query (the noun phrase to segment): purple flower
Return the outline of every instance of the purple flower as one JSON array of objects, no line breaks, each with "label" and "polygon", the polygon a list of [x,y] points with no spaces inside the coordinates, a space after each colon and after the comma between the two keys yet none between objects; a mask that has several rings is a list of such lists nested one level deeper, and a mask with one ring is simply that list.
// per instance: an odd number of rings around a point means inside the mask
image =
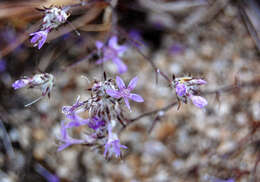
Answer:
[{"label": "purple flower", "polygon": [[181,97],[182,96],[186,95],[186,86],[183,84],[179,83],[176,85],[176,89],[175,87],[177,95]]},{"label": "purple flower", "polygon": [[80,96],[78,96],[76,100],[75,104],[74,104],[71,106],[63,106],[62,108],[62,112],[66,115],[68,115],[74,113],[76,109],[83,105],[85,103],[83,102],[78,101],[80,100]]},{"label": "purple flower", "polygon": [[136,77],[133,78],[130,82],[127,88],[126,87],[122,79],[118,76],[116,78],[116,82],[119,89],[117,92],[117,90],[109,89],[106,90],[106,93],[112,97],[117,99],[122,98],[124,99],[126,105],[131,112],[131,110],[128,98],[129,99],[133,100],[137,102],[142,102],[144,101],[142,97],[140,95],[136,94],[130,93],[136,86],[138,78]]},{"label": "purple flower", "polygon": [[33,36],[31,40],[31,43],[35,44],[34,45],[34,47],[38,45],[38,49],[40,49],[46,41],[48,33],[49,33],[49,29],[45,29],[47,30],[44,30],[36,32],[30,34],[30,36]]},{"label": "purple flower", "polygon": [[61,137],[59,137],[59,140],[64,143],[60,146],[59,147],[57,151],[58,151],[58,152],[63,150],[71,145],[76,144],[81,144],[86,143],[86,141],[82,139],[75,139],[69,136],[67,132],[67,125],[63,124],[65,123],[63,121],[61,124]]},{"label": "purple flower", "polygon": [[106,143],[105,147],[104,156],[107,156],[108,154],[109,159],[114,153],[115,157],[119,158],[117,157],[119,157],[121,152],[120,148],[128,149],[127,148],[127,147],[123,145],[120,144],[120,140],[118,139],[116,140],[114,140]]},{"label": "purple flower", "polygon": [[120,144],[120,140],[118,138],[117,134],[116,134],[112,132],[112,128],[111,125],[108,125],[108,140],[106,144],[105,145],[105,149],[104,154],[105,158],[107,155],[109,159],[113,154],[118,158],[119,157],[121,152],[120,148],[128,149],[127,148],[127,147],[123,145]]},{"label": "purple flower", "polygon": [[26,86],[30,83],[30,80],[28,79],[19,79],[21,80],[16,80],[12,85],[12,87],[16,90],[22,88]]},{"label": "purple flower", "polygon": [[208,103],[206,99],[200,96],[190,95],[190,97],[189,97],[192,101],[195,106],[199,108],[204,108]]},{"label": "purple flower", "polygon": [[92,118],[88,124],[89,128],[93,128],[91,129],[96,130],[100,128],[101,127],[105,126],[105,121],[100,118],[96,116]]},{"label": "purple flower", "polygon": [[76,102],[76,103],[71,106],[64,106],[62,107],[62,111],[70,121],[65,127],[68,128],[78,127],[80,126],[89,124],[90,120],[91,119],[84,119],[77,115],[76,110],[78,108],[84,104],[84,102],[80,102],[79,99],[80,101],[80,96],[78,96]]},{"label": "purple flower", "polygon": [[122,55],[126,50],[126,46],[121,46],[117,44],[117,37],[115,36],[113,36],[109,41],[107,46],[102,43],[103,42],[97,41],[96,44],[97,49],[103,53],[103,58],[97,60],[97,64],[100,64],[107,61],[111,60],[116,64],[118,68],[118,72],[121,74],[127,71],[127,67],[120,58]]}]

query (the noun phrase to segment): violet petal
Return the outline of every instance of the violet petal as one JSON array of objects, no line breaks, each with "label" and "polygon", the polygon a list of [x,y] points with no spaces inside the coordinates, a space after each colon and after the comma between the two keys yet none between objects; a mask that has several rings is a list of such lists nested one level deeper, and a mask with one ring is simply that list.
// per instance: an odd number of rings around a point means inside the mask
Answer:
[{"label": "violet petal", "polygon": [[120,93],[118,91],[110,89],[107,89],[106,92],[108,95],[114,98],[118,98],[117,99],[121,97]]},{"label": "violet petal", "polygon": [[140,95],[136,94],[130,94],[129,98],[136,102],[144,102],[144,100]]},{"label": "violet petal", "polygon": [[137,75],[136,77],[135,77],[129,82],[128,87],[129,90],[133,90],[136,86],[138,79]]},{"label": "violet petal", "polygon": [[126,87],[123,80],[118,76],[116,78],[116,83],[119,89],[122,90],[120,89],[125,89]]}]

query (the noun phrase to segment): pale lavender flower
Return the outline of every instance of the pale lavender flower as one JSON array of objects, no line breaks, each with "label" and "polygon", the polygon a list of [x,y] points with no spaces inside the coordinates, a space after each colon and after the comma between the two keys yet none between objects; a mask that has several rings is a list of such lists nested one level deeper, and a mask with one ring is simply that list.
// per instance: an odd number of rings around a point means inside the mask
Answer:
[{"label": "pale lavender flower", "polygon": [[176,92],[178,96],[184,96],[186,93],[186,86],[183,84],[179,83],[177,84],[175,90],[176,88]]},{"label": "pale lavender flower", "polygon": [[122,46],[118,45],[117,41],[117,37],[116,36],[112,36],[114,37],[111,37],[108,43],[108,45],[104,45],[102,42],[98,41],[96,42],[96,46],[99,51],[103,54],[103,57],[101,59],[97,60],[97,64],[100,64],[104,62],[112,60],[117,66],[118,70],[119,73],[121,74],[127,71],[127,67],[120,58],[126,50],[127,47],[123,45]]},{"label": "pale lavender flower", "polygon": [[77,127],[89,124],[90,120],[89,119],[85,119],[79,116],[74,112],[71,114],[65,116],[69,119],[70,119],[70,121],[66,126],[66,128],[70,128]]},{"label": "pale lavender flower", "polygon": [[50,30],[48,29],[44,30],[42,30],[37,32],[31,33],[30,36],[33,36],[31,40],[31,43],[35,44],[33,45],[35,46],[33,47],[38,46],[38,49],[40,49],[46,41],[47,39],[48,34]]},{"label": "pale lavender flower", "polygon": [[24,79],[16,80],[12,85],[12,86],[15,90],[25,87],[30,83],[30,79],[28,78],[29,79],[25,78]]},{"label": "pale lavender flower", "polygon": [[138,78],[136,77],[133,78],[130,82],[128,86],[129,87],[126,87],[123,80],[118,76],[116,78],[116,82],[119,89],[120,90],[107,89],[106,92],[109,95],[114,98],[118,98],[116,99],[123,98],[124,100],[126,105],[131,112],[131,110],[128,98],[136,102],[142,102],[144,101],[142,97],[140,95],[136,94],[130,93],[136,86]]},{"label": "pale lavender flower", "polygon": [[208,103],[206,99],[200,96],[190,95],[190,97],[189,97],[195,106],[200,108],[204,108]]},{"label": "pale lavender flower", "polygon": [[83,105],[84,102],[80,102],[80,96],[78,96],[76,102],[76,103],[71,106],[64,106],[62,107],[62,111],[70,121],[69,122],[65,127],[65,128],[69,128],[78,127],[80,126],[89,124],[90,120],[91,119],[85,119],[79,116],[78,115],[76,111],[76,109]]},{"label": "pale lavender flower", "polygon": [[109,159],[113,154],[118,158],[120,156],[121,152],[121,148],[126,149],[127,149],[127,147],[123,145],[120,144],[120,140],[118,138],[117,134],[116,134],[112,132],[112,128],[110,124],[108,127],[108,140],[106,144],[105,145],[105,149],[104,154],[105,158],[107,155]]},{"label": "pale lavender flower", "polygon": [[172,83],[173,83],[173,87],[175,88],[176,94],[179,100],[185,103],[187,103],[187,100],[190,99],[195,106],[199,108],[204,108],[208,103],[206,99],[200,96],[198,96],[199,90],[199,86],[208,83],[204,80],[200,79],[195,79],[191,77],[178,77],[180,78],[175,78]]},{"label": "pale lavender flower", "polygon": [[86,140],[80,139],[75,139],[69,136],[67,132],[67,127],[63,121],[61,124],[61,137],[59,137],[59,139],[63,144],[60,146],[59,147],[57,151],[59,152],[72,145],[77,144],[82,144],[86,143]]}]

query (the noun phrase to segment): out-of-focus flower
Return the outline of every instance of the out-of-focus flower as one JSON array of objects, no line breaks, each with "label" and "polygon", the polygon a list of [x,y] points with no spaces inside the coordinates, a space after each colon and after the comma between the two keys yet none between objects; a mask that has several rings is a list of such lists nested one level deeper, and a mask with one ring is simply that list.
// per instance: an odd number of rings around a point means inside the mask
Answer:
[{"label": "out-of-focus flower", "polygon": [[176,43],[174,43],[169,49],[169,53],[173,55],[178,54],[183,52],[185,48],[182,44]]},{"label": "out-of-focus flower", "polygon": [[179,83],[177,84],[175,90],[176,88],[176,92],[178,96],[184,96],[186,93],[186,86],[183,84]]},{"label": "out-of-focus flower", "polygon": [[108,140],[106,144],[105,145],[105,149],[104,154],[105,158],[107,156],[109,158],[113,155],[118,158],[120,156],[121,152],[121,148],[127,149],[127,147],[123,145],[120,144],[120,140],[118,138],[117,134],[116,134],[112,132],[112,128],[110,124],[108,127]]},{"label": "out-of-focus flower", "polygon": [[5,71],[6,69],[6,61],[2,59],[1,61],[0,59],[0,73]]},{"label": "out-of-focus flower", "polygon": [[62,24],[65,23],[69,15],[67,12],[69,9],[70,8],[63,9],[55,7],[51,7],[53,8],[46,8],[44,12],[45,14],[42,25],[40,30],[36,32],[30,34],[30,36],[33,36],[30,42],[34,44],[34,47],[38,46],[38,50],[39,49],[43,46],[47,39],[48,33]]},{"label": "out-of-focus flower", "polygon": [[43,19],[43,22],[42,29],[46,30],[47,29],[52,29],[56,28],[62,24],[66,22],[66,21],[69,16],[68,12],[67,14],[68,8],[64,9],[59,8],[55,7],[51,8],[47,8],[45,11],[45,15]]},{"label": "out-of-focus flower", "polygon": [[29,77],[28,79],[26,78],[18,80],[16,80],[12,85],[12,86],[15,90],[25,87],[29,84],[31,79]]},{"label": "out-of-focus flower", "polygon": [[58,177],[57,176],[53,174],[41,165],[40,164],[36,164],[35,166],[35,170],[49,182],[58,182],[60,181]]},{"label": "out-of-focus flower", "polygon": [[118,37],[114,36],[112,37],[111,37],[108,43],[108,45],[104,45],[102,42],[98,41],[96,42],[96,46],[98,50],[100,55],[104,55],[98,61],[97,59],[97,64],[100,64],[104,62],[112,60],[117,66],[118,70],[119,73],[121,74],[127,71],[127,67],[120,58],[126,50],[127,48],[126,46],[122,45],[121,46],[117,44],[117,38]]},{"label": "out-of-focus flower", "polygon": [[138,78],[136,77],[133,78],[130,82],[128,86],[129,87],[126,87],[123,80],[118,76],[116,78],[116,82],[119,89],[120,90],[116,90],[108,89],[107,88],[106,93],[109,95],[114,98],[118,98],[116,99],[123,98],[124,100],[126,105],[131,112],[131,110],[128,98],[136,102],[142,102],[144,101],[142,97],[140,95],[131,93],[131,92],[136,86]]},{"label": "out-of-focus flower", "polygon": [[175,88],[176,94],[179,100],[180,100],[185,103],[187,103],[187,100],[190,99],[195,106],[202,109],[203,108],[208,104],[207,100],[206,99],[202,97],[197,95],[199,91],[199,87],[197,86],[203,85],[207,83],[205,80],[199,79],[195,79],[191,77],[182,77],[178,78],[175,78],[172,83],[173,83],[173,87]]},{"label": "out-of-focus flower", "polygon": [[50,30],[51,29],[45,29],[47,30],[42,30],[37,32],[31,33],[30,36],[33,36],[31,40],[31,43],[33,43],[35,48],[37,45],[39,50],[40,49],[46,41],[48,34]]},{"label": "out-of-focus flower", "polygon": [[141,46],[145,44],[145,42],[144,42],[140,33],[138,30],[133,29],[129,32],[129,36],[133,39],[134,43],[134,45],[140,48]]},{"label": "out-of-focus flower", "polygon": [[[12,85],[12,87],[16,90],[27,86],[30,88],[36,87],[40,87],[42,94],[42,96],[48,95],[49,99],[50,98],[50,94],[54,84],[54,76],[51,74],[47,73],[43,73],[41,74],[37,74],[32,77],[25,77],[19,80],[16,80]],[[39,97],[39,98],[30,103],[24,106],[26,106],[26,107],[31,105],[32,104],[33,104],[42,98],[43,97]]]},{"label": "out-of-focus flower", "polygon": [[195,106],[200,108],[204,108],[208,103],[206,99],[200,96],[197,96],[191,95],[190,98]]}]

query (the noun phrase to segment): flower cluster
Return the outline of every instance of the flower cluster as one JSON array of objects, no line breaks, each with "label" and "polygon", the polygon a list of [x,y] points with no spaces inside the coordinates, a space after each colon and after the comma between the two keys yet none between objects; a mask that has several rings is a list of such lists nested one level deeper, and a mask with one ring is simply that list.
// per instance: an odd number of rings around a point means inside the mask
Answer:
[{"label": "flower cluster", "polygon": [[[28,86],[29,88],[40,87],[41,93],[42,91],[42,96],[48,95],[49,99],[50,97],[50,93],[53,87],[54,83],[54,77],[52,74],[46,73],[40,73],[42,74],[37,74],[32,77],[24,77],[20,79],[15,81],[12,85],[12,86],[15,90]],[[28,106],[35,102],[31,102],[33,103],[26,105]]]},{"label": "flower cluster", "polygon": [[63,9],[55,7],[51,8],[49,8],[45,9],[44,14],[45,12],[45,16],[44,16],[42,25],[41,30],[38,31],[30,34],[30,36],[33,36],[30,42],[34,44],[34,46],[38,46],[38,49],[40,49],[46,41],[48,34],[48,33],[62,24],[66,22],[66,21],[69,16],[68,12],[67,14],[68,9]]},{"label": "flower cluster", "polygon": [[199,86],[208,83],[204,80],[200,79],[195,79],[191,77],[178,77],[180,78],[175,78],[172,82],[172,84],[175,89],[177,97],[179,100],[185,103],[187,103],[188,99],[190,99],[195,106],[199,108],[204,108],[208,103],[206,99],[198,95],[199,93]]},{"label": "flower cluster", "polygon": [[[57,149],[60,151],[74,144],[84,144],[90,146],[104,146],[104,156],[108,158],[112,157],[113,155],[118,158],[121,154],[121,148],[125,149],[128,147],[121,145],[117,134],[115,131],[118,124],[125,125],[127,121],[124,115],[124,110],[122,107],[123,103],[121,98],[122,96],[125,100],[131,95],[130,91],[136,86],[137,76],[132,80],[127,88],[124,85],[123,80],[119,77],[116,78],[117,86],[114,80],[110,79],[102,81],[94,81],[93,85],[89,90],[91,93],[91,97],[85,101],[80,101],[79,96],[77,100],[72,106],[63,106],[62,111],[65,115],[68,121],[64,122],[64,120],[61,125],[61,136],[57,138],[61,141],[62,145]],[[77,139],[72,137],[68,134],[68,130],[80,126],[86,126],[90,132],[82,137],[84,139]],[[88,111],[89,118],[83,118],[78,115],[86,111]],[[142,97],[136,94],[132,95],[137,95],[135,101],[143,101]],[[113,93],[116,95],[111,95],[108,93]],[[130,96],[134,98],[136,96]]]},{"label": "flower cluster", "polygon": [[96,46],[98,50],[98,53],[101,58],[98,61],[97,59],[97,64],[100,64],[104,62],[112,60],[116,65],[118,69],[118,73],[121,74],[127,71],[127,67],[120,58],[123,54],[126,51],[127,47],[123,45],[118,45],[118,41],[116,36],[112,36],[108,42],[108,45],[103,45],[105,44],[99,41],[96,41]]}]

